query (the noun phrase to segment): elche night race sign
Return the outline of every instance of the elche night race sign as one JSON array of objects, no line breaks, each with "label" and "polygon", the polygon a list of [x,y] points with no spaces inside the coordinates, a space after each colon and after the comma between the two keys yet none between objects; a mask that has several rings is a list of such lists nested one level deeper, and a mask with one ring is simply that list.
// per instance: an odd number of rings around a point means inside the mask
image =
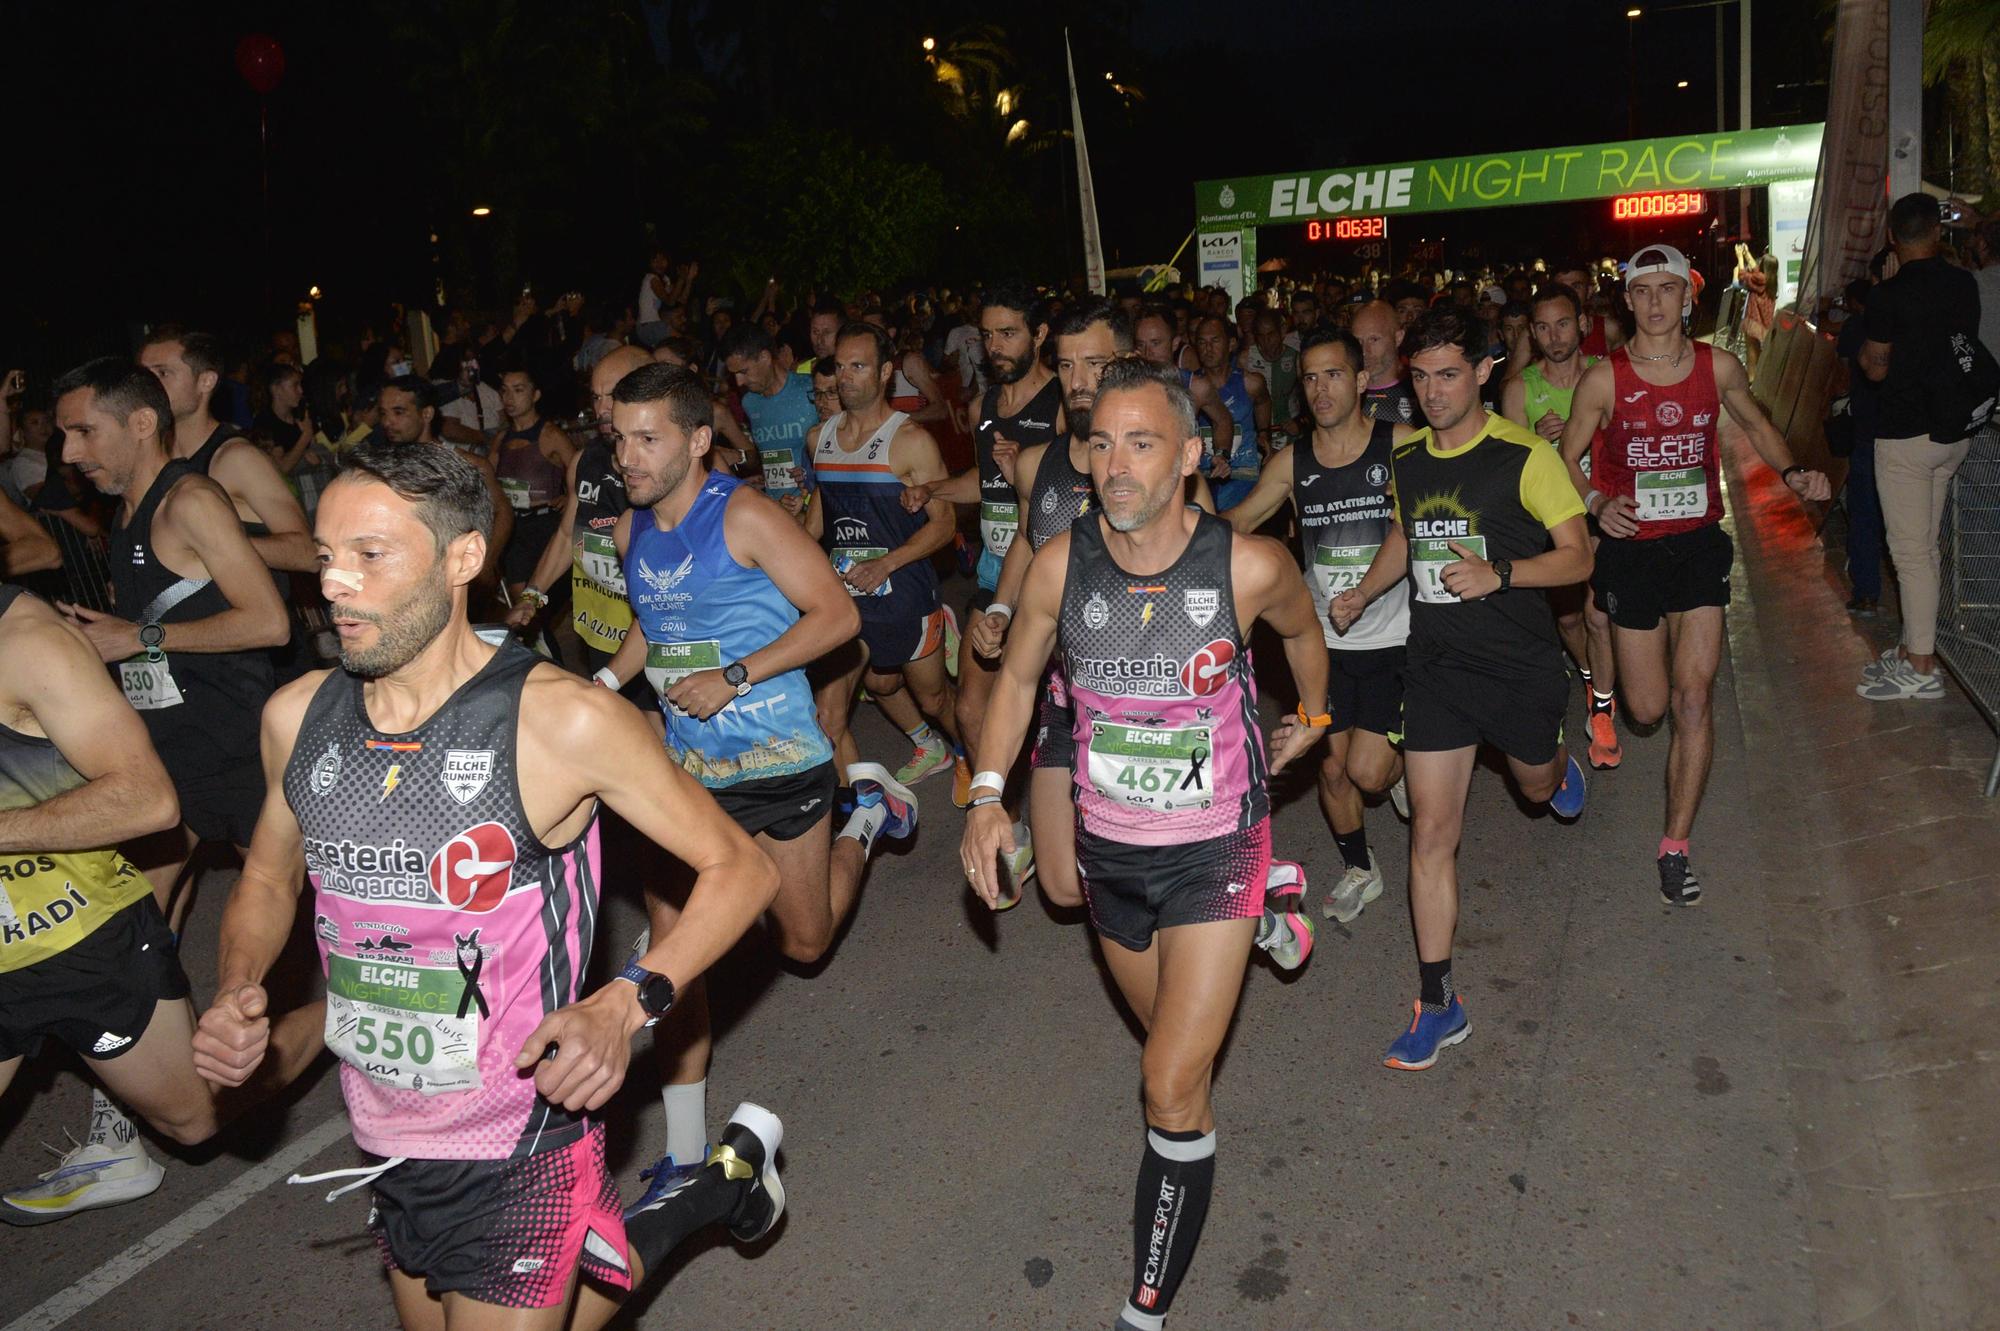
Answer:
[{"label": "elche night race sign", "polygon": [[1203,230],[1351,215],[1410,214],[1650,194],[1730,189],[1814,177],[1824,125],[1812,124],[1420,161],[1196,182],[1197,222]]}]

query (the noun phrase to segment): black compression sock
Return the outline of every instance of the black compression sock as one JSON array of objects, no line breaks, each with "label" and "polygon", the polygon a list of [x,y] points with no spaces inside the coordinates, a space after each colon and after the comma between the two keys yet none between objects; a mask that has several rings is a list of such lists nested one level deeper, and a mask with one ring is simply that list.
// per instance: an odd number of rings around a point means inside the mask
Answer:
[{"label": "black compression sock", "polygon": [[1438,962],[1419,962],[1420,982],[1420,1002],[1427,1007],[1442,1009],[1449,1006],[1455,993],[1451,977],[1451,960],[1447,958]]},{"label": "black compression sock", "polygon": [[624,1222],[628,1243],[643,1263],[646,1275],[658,1271],[666,1258],[687,1236],[704,1227],[726,1220],[734,1213],[751,1181],[729,1179],[719,1163],[706,1166],[693,1181],[651,1208]]},{"label": "black compression sock", "polygon": [[1133,1288],[1123,1317],[1137,1327],[1156,1327],[1167,1312],[1190,1263],[1204,1223],[1213,1186],[1216,1142],[1215,1133],[1178,1132],[1150,1129],[1136,1185],[1134,1220],[1135,1247]]},{"label": "black compression sock", "polygon": [[1349,833],[1333,832],[1334,838],[1346,865],[1351,868],[1368,869],[1369,857],[1365,825]]}]

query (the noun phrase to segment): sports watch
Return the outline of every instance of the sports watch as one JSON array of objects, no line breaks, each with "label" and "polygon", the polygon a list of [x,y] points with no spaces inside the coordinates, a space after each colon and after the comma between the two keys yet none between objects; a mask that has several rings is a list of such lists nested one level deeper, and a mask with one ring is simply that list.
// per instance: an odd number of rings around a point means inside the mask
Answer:
[{"label": "sports watch", "polygon": [[149,660],[155,662],[162,658],[165,632],[163,625],[157,622],[141,624],[138,630],[138,639]]},{"label": "sports watch", "polygon": [[747,667],[739,660],[724,667],[722,672],[725,682],[733,687],[738,697],[746,696],[753,687],[748,678]]},{"label": "sports watch", "polygon": [[1500,580],[1497,592],[1507,592],[1511,586],[1511,561],[1504,559],[1496,559],[1491,562],[1491,567]]},{"label": "sports watch", "polygon": [[672,1009],[676,999],[675,986],[669,977],[645,969],[634,961],[627,965],[617,978],[630,982],[636,987],[639,1005],[648,1015],[646,1026],[653,1026]]}]

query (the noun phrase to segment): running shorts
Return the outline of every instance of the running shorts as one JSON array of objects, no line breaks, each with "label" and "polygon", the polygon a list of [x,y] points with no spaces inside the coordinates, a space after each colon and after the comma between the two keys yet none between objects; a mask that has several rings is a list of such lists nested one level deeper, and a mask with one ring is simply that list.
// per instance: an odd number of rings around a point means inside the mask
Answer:
[{"label": "running shorts", "polygon": [[1403,713],[1403,689],[1402,674],[1406,661],[1406,647],[1398,646],[1366,650],[1329,650],[1328,709],[1332,717],[1331,734],[1356,728],[1385,736],[1400,732]]},{"label": "running shorts", "polygon": [[1054,769],[1070,770],[1074,768],[1075,743],[1074,734],[1074,713],[1063,678],[1052,665],[1045,673],[1040,699],[1037,705],[1035,738],[1030,760],[1031,770]]},{"label": "running shorts", "polygon": [[862,621],[859,636],[868,649],[871,668],[883,673],[894,673],[904,664],[927,657],[944,646],[946,611],[942,606],[923,616],[908,621],[878,622]]},{"label": "running shorts", "polygon": [[191,992],[170,931],[150,894],[120,911],[67,950],[22,969],[0,973],[0,1062],[37,1053],[44,1038],[55,1038],[86,1058],[106,1062],[131,1050],[142,1037],[159,1002],[186,998]]},{"label": "running shorts", "polygon": [[807,833],[830,815],[838,782],[834,763],[829,761],[802,773],[745,781],[709,790],[720,806],[748,835],[768,834],[776,841],[792,841]]},{"label": "running shorts", "polygon": [[167,765],[177,792],[183,823],[203,842],[225,843],[247,848],[266,796],[262,759],[252,753],[229,771],[188,778],[176,777],[171,761]]},{"label": "running shorts", "polygon": [[1488,743],[1523,764],[1540,765],[1553,759],[1560,744],[1569,691],[1568,674],[1560,665],[1536,674],[1499,677],[1456,668],[1442,662],[1413,662],[1405,668],[1402,730],[1404,752],[1452,751]]},{"label": "running shorts", "polygon": [[1077,864],[1092,924],[1101,936],[1132,951],[1145,951],[1158,929],[1257,917],[1262,913],[1266,879],[1271,860],[1270,827],[1268,817],[1251,827],[1210,839],[1173,846],[1140,846],[1112,841],[1089,832],[1079,821],[1077,832]]},{"label": "running shorts", "polygon": [[1619,627],[1640,632],[1658,627],[1664,614],[1680,613],[1711,606],[1726,607],[1730,599],[1730,575],[1733,563],[1733,542],[1718,522],[1704,527],[1651,539],[1603,538],[1599,545],[1592,579],[1596,605]]},{"label": "running shorts", "polygon": [[577,1272],[618,1289],[631,1287],[626,1240],[617,1188],[604,1163],[604,1126],[596,1124],[569,1146],[509,1160],[405,1160],[373,1181],[375,1204],[369,1224],[386,1267],[422,1279],[431,1294],[457,1293],[480,1303],[517,1308],[553,1308],[568,1299],[571,1275]]}]

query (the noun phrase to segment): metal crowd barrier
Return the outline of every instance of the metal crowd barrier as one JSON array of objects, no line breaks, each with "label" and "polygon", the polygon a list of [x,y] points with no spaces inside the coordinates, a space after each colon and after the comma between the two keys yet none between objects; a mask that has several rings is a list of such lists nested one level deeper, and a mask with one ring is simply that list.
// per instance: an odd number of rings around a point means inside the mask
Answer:
[{"label": "metal crowd barrier", "polygon": [[[1941,589],[1937,641],[1937,654],[2000,737],[2000,430],[1990,426],[1975,437],[1968,455],[1952,482],[1941,525]],[[1988,773],[1984,793],[1991,799],[2000,789],[2000,744],[1996,744],[1995,756]]]}]

